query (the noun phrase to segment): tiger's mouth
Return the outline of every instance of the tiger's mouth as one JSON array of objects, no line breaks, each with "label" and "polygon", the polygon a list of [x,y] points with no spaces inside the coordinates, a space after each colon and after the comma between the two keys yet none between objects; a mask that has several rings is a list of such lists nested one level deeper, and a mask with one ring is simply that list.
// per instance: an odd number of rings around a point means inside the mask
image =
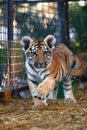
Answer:
[{"label": "tiger's mouth", "polygon": [[39,63],[35,62],[34,65],[36,68],[46,68],[47,67],[47,63],[46,62],[42,63]]}]

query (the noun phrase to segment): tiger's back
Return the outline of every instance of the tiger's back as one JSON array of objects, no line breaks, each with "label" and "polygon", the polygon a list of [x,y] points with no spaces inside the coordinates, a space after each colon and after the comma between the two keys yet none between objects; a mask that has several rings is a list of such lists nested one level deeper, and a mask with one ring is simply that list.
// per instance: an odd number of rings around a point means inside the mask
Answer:
[{"label": "tiger's back", "polygon": [[63,79],[64,78],[68,75],[70,74],[72,64],[73,56],[71,51],[63,44],[60,44],[56,46],[53,52],[52,58],[50,64],[50,71],[54,73],[53,74],[56,78],[57,76],[57,79],[58,81]]}]

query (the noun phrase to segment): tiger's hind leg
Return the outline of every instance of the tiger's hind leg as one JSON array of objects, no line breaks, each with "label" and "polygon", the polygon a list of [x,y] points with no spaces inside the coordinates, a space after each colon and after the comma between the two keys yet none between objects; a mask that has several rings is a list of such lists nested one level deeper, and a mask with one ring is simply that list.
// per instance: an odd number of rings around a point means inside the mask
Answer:
[{"label": "tiger's hind leg", "polygon": [[73,94],[72,88],[71,79],[69,76],[67,79],[63,81],[64,94],[65,98],[65,102],[72,103],[76,103],[76,100]]}]

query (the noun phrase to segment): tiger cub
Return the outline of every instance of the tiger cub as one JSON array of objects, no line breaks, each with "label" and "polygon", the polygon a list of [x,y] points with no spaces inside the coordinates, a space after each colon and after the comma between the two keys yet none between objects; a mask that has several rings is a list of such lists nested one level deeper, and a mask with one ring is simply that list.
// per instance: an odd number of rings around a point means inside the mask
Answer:
[{"label": "tiger cub", "polygon": [[20,44],[21,44],[23,50],[24,50],[26,57],[25,68],[26,66],[26,71],[28,79],[28,83],[34,103],[34,106],[47,105],[47,98],[49,97],[52,99],[57,99],[57,89],[56,84],[62,80],[63,81],[63,85],[64,91],[65,101],[71,103],[76,103],[76,101],[73,95],[71,84],[71,69],[73,57],[71,52],[64,44],[60,44],[56,45],[56,39],[53,35],[49,35],[42,41],[38,41],[34,40],[28,36],[24,36],[21,40]]}]

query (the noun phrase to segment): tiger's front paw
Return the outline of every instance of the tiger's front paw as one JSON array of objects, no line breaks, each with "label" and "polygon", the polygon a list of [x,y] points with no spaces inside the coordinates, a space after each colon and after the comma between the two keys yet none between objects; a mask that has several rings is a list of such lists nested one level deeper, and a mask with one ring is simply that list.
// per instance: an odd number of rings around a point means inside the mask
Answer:
[{"label": "tiger's front paw", "polygon": [[34,89],[33,91],[33,95],[34,97],[38,97],[39,94],[42,100],[46,100],[47,96],[49,92],[50,91],[48,91],[42,87],[40,85],[39,87]]},{"label": "tiger's front paw", "polygon": [[34,104],[31,108],[35,110],[38,109],[43,109],[47,107],[48,105],[46,101],[44,100],[39,99],[35,97],[33,99]]}]

